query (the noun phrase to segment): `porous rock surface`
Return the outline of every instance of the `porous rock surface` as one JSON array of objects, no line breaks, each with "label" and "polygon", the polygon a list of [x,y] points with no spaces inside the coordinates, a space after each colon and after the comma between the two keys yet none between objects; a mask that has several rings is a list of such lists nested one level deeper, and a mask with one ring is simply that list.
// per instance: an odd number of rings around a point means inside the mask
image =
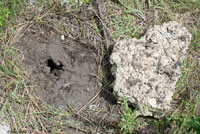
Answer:
[{"label": "porous rock surface", "polygon": [[184,26],[183,27],[176,22],[172,21],[161,25],[156,25],[149,29],[145,35],[140,39],[126,39],[118,41],[115,45],[112,53],[110,59],[112,66],[112,72],[115,78],[114,85],[114,92],[120,102],[123,98],[127,98],[129,102],[133,105],[137,107],[139,115],[148,116],[153,116],[158,118],[164,116],[165,112],[170,109],[170,103],[172,99],[173,94],[175,90],[175,86],[180,76],[181,72],[181,65],[183,61],[187,55],[187,50],[191,40],[191,35]]}]

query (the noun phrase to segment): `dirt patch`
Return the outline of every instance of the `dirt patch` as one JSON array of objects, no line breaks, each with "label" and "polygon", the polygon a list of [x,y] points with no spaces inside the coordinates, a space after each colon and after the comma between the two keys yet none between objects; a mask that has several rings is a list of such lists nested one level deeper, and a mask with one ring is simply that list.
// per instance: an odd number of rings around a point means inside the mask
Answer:
[{"label": "dirt patch", "polygon": [[97,75],[96,52],[88,46],[72,40],[67,39],[63,40],[61,39],[61,35],[51,30],[48,31],[42,30],[38,33],[31,30],[25,33],[23,37],[18,41],[16,45],[20,52],[24,56],[23,65],[24,67],[34,79],[39,88],[38,93],[42,98],[47,103],[56,107],[63,109],[68,105],[73,106],[79,108],[85,105],[100,89],[100,85],[97,80]]}]

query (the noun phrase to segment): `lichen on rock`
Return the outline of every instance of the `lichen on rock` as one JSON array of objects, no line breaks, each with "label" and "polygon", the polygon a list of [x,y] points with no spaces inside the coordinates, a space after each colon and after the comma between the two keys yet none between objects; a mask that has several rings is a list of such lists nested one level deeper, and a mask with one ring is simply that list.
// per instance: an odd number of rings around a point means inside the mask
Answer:
[{"label": "lichen on rock", "polygon": [[175,90],[176,83],[180,77],[181,71],[181,65],[186,57],[188,47],[191,41],[191,35],[184,26],[183,27],[175,21],[171,21],[162,25],[156,25],[149,29],[145,35],[139,39],[124,39],[117,42],[114,46],[110,59],[112,66],[112,73],[115,77],[114,86],[114,92],[120,102],[123,98],[127,98],[132,105],[137,106],[139,115],[147,116],[153,116],[158,118],[164,116],[166,112],[170,109],[170,103],[172,99],[173,94]]}]

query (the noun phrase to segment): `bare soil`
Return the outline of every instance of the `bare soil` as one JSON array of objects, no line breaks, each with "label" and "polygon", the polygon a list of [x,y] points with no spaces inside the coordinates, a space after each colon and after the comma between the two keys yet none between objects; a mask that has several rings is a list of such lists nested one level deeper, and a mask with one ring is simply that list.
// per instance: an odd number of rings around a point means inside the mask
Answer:
[{"label": "bare soil", "polygon": [[57,33],[52,30],[46,30],[44,29],[39,31],[29,30],[25,32],[25,33],[21,38],[16,44],[17,47],[20,51],[24,58],[22,63],[24,67],[33,78],[34,78],[39,90],[38,91],[38,95],[40,95],[43,101],[47,103],[60,109],[65,109],[69,105],[76,108],[80,108],[86,104],[100,89],[101,87],[97,79],[97,68],[96,59],[97,55],[95,51],[91,48],[85,45],[75,41],[65,38],[65,40],[61,40],[61,35]]}]

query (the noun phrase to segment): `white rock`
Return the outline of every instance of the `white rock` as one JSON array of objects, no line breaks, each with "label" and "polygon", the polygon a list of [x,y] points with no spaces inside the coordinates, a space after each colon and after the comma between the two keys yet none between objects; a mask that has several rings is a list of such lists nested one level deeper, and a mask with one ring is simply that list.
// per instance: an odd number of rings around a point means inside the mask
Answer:
[{"label": "white rock", "polygon": [[65,36],[63,35],[61,35],[61,40],[65,40]]},{"label": "white rock", "polygon": [[114,93],[118,98],[119,102],[123,100],[123,98],[128,98],[129,102],[137,106],[139,115],[161,117],[170,109],[170,104],[175,88],[176,83],[178,80],[181,73],[181,69],[180,66],[184,59],[186,58],[188,46],[191,41],[191,35],[186,28],[181,26],[177,22],[171,21],[173,22],[166,23],[161,26],[160,25],[156,25],[147,31],[147,33],[140,39],[125,39],[120,41],[115,44],[113,51],[110,58],[110,61],[112,65],[112,72],[115,77],[114,86]]}]

